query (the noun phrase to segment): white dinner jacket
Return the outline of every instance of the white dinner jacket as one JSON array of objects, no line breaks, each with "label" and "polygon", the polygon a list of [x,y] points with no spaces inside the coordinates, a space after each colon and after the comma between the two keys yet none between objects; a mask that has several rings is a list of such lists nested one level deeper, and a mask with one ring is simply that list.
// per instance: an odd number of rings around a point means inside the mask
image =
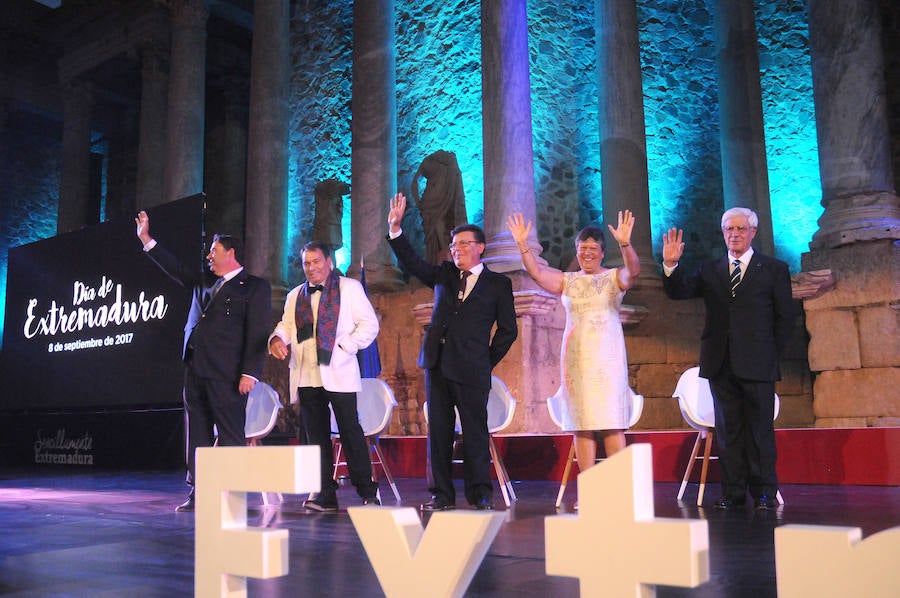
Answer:
[{"label": "white dinner jacket", "polygon": [[[359,280],[339,276],[341,299],[340,311],[336,329],[336,337],[330,365],[319,365],[323,386],[326,390],[334,392],[357,392],[361,391],[360,372],[356,353],[373,342],[379,332],[379,320]],[[287,296],[282,319],[277,325],[269,340],[277,336],[290,347],[292,346],[289,365],[290,373],[290,403],[296,403],[300,378],[301,351],[296,349],[299,345],[297,337],[297,328],[295,320],[296,303],[301,287],[297,285]]]}]

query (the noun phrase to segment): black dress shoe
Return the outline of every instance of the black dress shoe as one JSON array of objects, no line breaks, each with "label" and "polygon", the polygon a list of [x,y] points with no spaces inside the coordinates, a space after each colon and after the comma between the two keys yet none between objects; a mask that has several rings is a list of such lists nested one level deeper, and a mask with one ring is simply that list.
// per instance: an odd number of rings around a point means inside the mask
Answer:
[{"label": "black dress shoe", "polygon": [[476,510],[494,510],[494,507],[490,498],[482,497],[473,505]]},{"label": "black dress shoe", "polygon": [[318,512],[334,512],[338,510],[338,502],[335,495],[328,496],[313,493],[307,500],[303,502],[303,507],[308,510]]},{"label": "black dress shoe", "polygon": [[727,510],[744,507],[746,503],[745,504],[745,499],[722,498],[714,504],[717,509]]},{"label": "black dress shoe", "polygon": [[193,512],[195,509],[195,496],[193,492],[192,492],[183,503],[176,507],[175,510],[177,512]]},{"label": "black dress shoe", "polygon": [[756,510],[776,510],[777,502],[775,498],[769,495],[761,495],[755,499],[754,506]]},{"label": "black dress shoe", "polygon": [[438,497],[432,497],[431,500],[420,505],[420,510],[427,512],[443,511],[455,509],[455,504],[450,502],[445,499]]},{"label": "black dress shoe", "polygon": [[369,497],[363,498],[363,506],[381,506],[381,502],[377,496],[375,497]]}]

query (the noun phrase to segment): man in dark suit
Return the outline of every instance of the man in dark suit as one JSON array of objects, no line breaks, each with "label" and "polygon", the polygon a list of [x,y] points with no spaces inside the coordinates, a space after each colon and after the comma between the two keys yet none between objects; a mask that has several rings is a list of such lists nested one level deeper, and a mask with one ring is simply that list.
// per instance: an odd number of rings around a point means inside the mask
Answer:
[{"label": "man in dark suit", "polygon": [[137,235],[148,257],[179,284],[192,290],[192,303],[185,327],[183,357],[186,368],[183,398],[185,413],[187,482],[191,489],[188,499],[175,510],[181,512],[194,510],[195,449],[214,445],[213,425],[218,429],[218,446],[242,446],[246,444],[244,432],[247,396],[262,375],[271,323],[271,290],[268,281],[248,274],[242,267],[242,245],[239,239],[225,235],[215,235],[207,257],[210,270],[218,279],[208,287],[197,267],[188,267],[158,244],[150,235],[149,216],[142,210],[136,219]]},{"label": "man in dark suit", "polygon": [[725,510],[745,505],[747,490],[753,496],[756,509],[773,509],[778,490],[774,425],[774,383],[780,379],[779,359],[792,331],[795,313],[788,267],[784,262],[755,252],[751,245],[759,224],[757,214],[746,208],[731,208],[722,215],[721,226],[728,255],[724,257],[706,262],[693,274],[687,274],[677,265],[684,251],[682,231],[672,228],[663,236],[664,289],[671,299],[704,298],[706,316],[700,351],[700,376],[709,379],[713,396],[723,493],[716,506]]},{"label": "man in dark suit", "polygon": [[[459,225],[451,233],[450,253],[453,260],[434,265],[426,262],[413,250],[400,226],[406,206],[406,197],[399,193],[391,199],[388,240],[402,267],[434,290],[434,305],[430,324],[426,328],[418,365],[424,369],[429,420],[428,448],[431,471],[430,489],[433,498],[420,507],[425,511],[437,511],[455,508],[455,491],[452,478],[452,451],[456,416],[454,409],[458,410],[464,438],[464,472],[466,500],[478,510],[493,510],[487,406],[492,370],[507,352],[518,335],[511,281],[508,277],[492,272],[480,262],[485,246],[484,232],[478,227],[470,224]],[[496,322],[496,331],[490,335]]]}]

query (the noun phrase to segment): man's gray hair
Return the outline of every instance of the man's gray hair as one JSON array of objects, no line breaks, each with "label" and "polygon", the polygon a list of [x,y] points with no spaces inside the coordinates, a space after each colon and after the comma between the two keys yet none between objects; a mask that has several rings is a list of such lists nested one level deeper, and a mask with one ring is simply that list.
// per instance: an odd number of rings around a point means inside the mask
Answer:
[{"label": "man's gray hair", "polygon": [[738,217],[742,216],[747,218],[749,226],[753,228],[758,228],[758,216],[754,211],[748,208],[740,207],[734,207],[725,211],[722,216],[720,226],[724,227],[727,220],[734,217]]}]

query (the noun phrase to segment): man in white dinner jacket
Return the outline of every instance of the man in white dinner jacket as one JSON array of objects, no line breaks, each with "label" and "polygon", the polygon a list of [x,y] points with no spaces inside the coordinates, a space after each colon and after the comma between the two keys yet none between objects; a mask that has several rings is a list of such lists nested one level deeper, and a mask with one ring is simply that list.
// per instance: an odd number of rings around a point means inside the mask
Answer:
[{"label": "man in white dinner jacket", "polygon": [[319,512],[338,511],[337,484],[333,478],[333,460],[329,406],[333,409],[352,482],[365,505],[379,504],[377,483],[372,480],[372,468],[367,445],[358,418],[356,393],[361,390],[360,371],[356,353],[372,343],[379,332],[378,318],[361,284],[353,279],[337,275],[334,271],[330,248],[324,243],[312,241],[302,247],[302,262],[307,281],[291,290],[287,296],[283,316],[268,341],[269,353],[282,360],[290,356],[290,401],[295,404],[299,399],[302,424],[298,437],[302,444],[319,445],[321,453],[321,492],[312,495],[302,504],[306,509]]}]

